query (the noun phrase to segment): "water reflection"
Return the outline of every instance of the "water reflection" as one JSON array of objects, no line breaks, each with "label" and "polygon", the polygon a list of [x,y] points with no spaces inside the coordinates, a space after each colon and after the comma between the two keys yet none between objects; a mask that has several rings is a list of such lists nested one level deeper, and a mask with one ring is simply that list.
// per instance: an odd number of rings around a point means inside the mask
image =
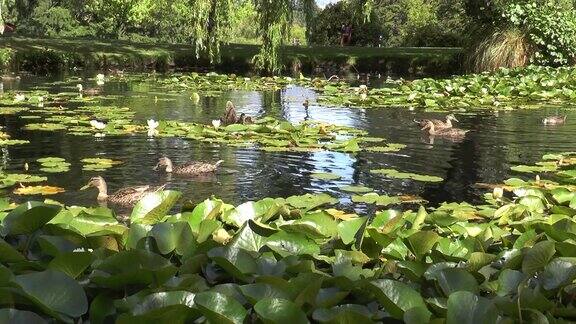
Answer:
[{"label": "water reflection", "polygon": [[[312,90],[294,87],[275,92],[232,91],[217,97],[202,96],[197,105],[190,99],[192,92],[176,93],[160,91],[151,83],[136,83],[118,82],[104,84],[104,93],[118,96],[103,104],[129,107],[136,112],[136,118],[144,125],[148,119],[163,120],[169,119],[209,123],[223,114],[226,101],[233,100],[239,112],[254,116],[274,116],[295,123],[305,120],[315,120],[354,127],[368,131],[371,136],[385,137],[389,142],[406,144],[407,148],[398,153],[360,153],[354,155],[334,152],[278,153],[264,152],[251,147],[243,148],[197,142],[185,139],[138,136],[91,138],[71,136],[60,132],[49,133],[22,130],[25,121],[12,116],[0,116],[0,122],[12,137],[29,139],[31,144],[3,149],[1,164],[9,171],[22,172],[24,163],[29,162],[31,172],[38,172],[39,167],[34,161],[38,158],[48,156],[62,156],[73,165],[69,173],[48,175],[50,184],[65,187],[67,192],[53,197],[69,204],[96,204],[96,192],[77,192],[93,176],[100,174],[107,180],[111,191],[128,186],[145,184],[158,185],[166,183],[169,188],[183,191],[186,198],[195,203],[214,195],[234,204],[249,200],[314,192],[327,192],[341,198],[345,204],[351,196],[338,190],[343,185],[365,185],[382,194],[416,194],[435,203],[447,200],[462,201],[477,201],[481,194],[473,185],[478,182],[493,183],[500,182],[511,176],[523,176],[510,172],[510,165],[534,162],[547,152],[574,150],[573,137],[576,130],[575,115],[568,111],[568,123],[562,126],[546,127],[540,124],[545,115],[558,113],[556,108],[531,111],[484,112],[456,115],[461,122],[458,127],[471,130],[463,141],[427,136],[412,122],[414,118],[442,118],[444,114],[424,113],[401,109],[356,109],[341,107],[321,107],[315,104],[316,95]],[[177,164],[193,160],[213,162],[221,159],[226,160],[216,175],[203,178],[182,177],[152,171],[160,156],[168,156]],[[388,168],[443,177],[445,182],[429,184],[400,179],[391,179],[371,174],[370,169]],[[103,157],[123,161],[121,165],[101,173],[82,170],[80,160],[87,157]],[[38,83],[24,79],[5,82],[5,89],[28,89]],[[317,172],[332,172],[342,177],[337,180],[329,181],[312,178],[311,174]],[[50,91],[65,91],[56,86]],[[303,102],[308,99],[310,103],[307,108]]]}]

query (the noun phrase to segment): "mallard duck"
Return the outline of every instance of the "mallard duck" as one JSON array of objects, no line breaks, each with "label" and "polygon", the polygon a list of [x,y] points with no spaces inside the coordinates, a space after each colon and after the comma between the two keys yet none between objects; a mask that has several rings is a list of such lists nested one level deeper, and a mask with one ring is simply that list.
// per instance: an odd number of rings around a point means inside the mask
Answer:
[{"label": "mallard duck", "polygon": [[466,133],[470,131],[456,128],[452,128],[436,129],[436,128],[433,122],[429,120],[426,125],[422,129],[422,130],[426,130],[427,129],[429,134],[435,136],[450,138],[461,138],[465,137]]},{"label": "mallard duck", "polygon": [[230,101],[229,100],[226,104],[226,109],[225,113],[221,119],[220,119],[223,125],[227,125],[234,124],[237,122],[238,118],[236,112],[236,110],[234,104]]},{"label": "mallard duck", "polygon": [[566,120],[567,116],[568,115],[563,115],[565,116],[550,116],[543,119],[543,124],[546,125],[555,125],[564,124]]},{"label": "mallard duck", "polygon": [[416,120],[415,118],[414,122],[418,124],[421,127],[426,127],[428,123],[428,122],[432,122],[434,125],[436,130],[444,129],[448,129],[453,127],[452,122],[453,121],[459,122],[453,114],[450,114],[446,116],[446,121],[444,121],[437,119],[428,119]]},{"label": "mallard duck", "polygon": [[165,172],[170,173],[185,175],[201,175],[215,172],[220,164],[224,161],[220,160],[213,164],[204,162],[196,161],[189,162],[181,165],[174,166],[171,160],[167,157],[163,157],[159,159],[157,164],[154,168],[154,170],[159,170],[163,167]]},{"label": "mallard duck", "polygon": [[103,91],[99,88],[84,88],[82,84],[77,84],[76,88],[77,87],[80,94],[95,95],[97,95],[101,93]]},{"label": "mallard duck", "polygon": [[161,190],[165,187],[161,186],[154,187],[147,185],[128,187],[120,189],[109,196],[108,193],[107,184],[101,176],[97,176],[90,179],[88,183],[79,190],[85,190],[91,187],[94,187],[98,189],[98,194],[97,198],[99,202],[108,202],[119,205],[128,206],[133,205],[147,194]]}]

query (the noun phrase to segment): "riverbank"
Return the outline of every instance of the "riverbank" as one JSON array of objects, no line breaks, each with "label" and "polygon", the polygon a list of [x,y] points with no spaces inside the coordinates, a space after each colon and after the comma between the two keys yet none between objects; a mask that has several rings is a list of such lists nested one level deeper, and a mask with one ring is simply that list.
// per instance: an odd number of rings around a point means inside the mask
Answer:
[{"label": "riverbank", "polygon": [[[162,71],[171,69],[194,70],[215,69],[224,72],[245,73],[255,71],[252,59],[259,49],[257,45],[230,44],[222,46],[222,59],[220,63],[212,64],[205,58],[197,58],[193,46],[182,44],[150,44],[113,40],[61,39],[43,39],[4,37],[0,39],[0,68],[6,71],[27,71],[44,74],[72,68],[87,68],[92,69],[115,68],[133,70],[147,70],[154,69]],[[460,48],[375,48],[353,47],[307,47],[285,46],[283,50],[283,62],[286,72],[290,71],[328,75],[346,73],[377,73],[407,76],[421,76],[454,74],[460,71]]]}]

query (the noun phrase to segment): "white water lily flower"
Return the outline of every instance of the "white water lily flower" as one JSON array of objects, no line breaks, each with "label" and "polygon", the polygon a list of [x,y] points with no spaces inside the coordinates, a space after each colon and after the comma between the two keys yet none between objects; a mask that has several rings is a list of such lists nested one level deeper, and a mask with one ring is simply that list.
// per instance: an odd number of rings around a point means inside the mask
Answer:
[{"label": "white water lily flower", "polygon": [[91,120],[90,123],[91,126],[96,129],[101,130],[105,128],[106,128],[107,125],[105,123],[95,120]]},{"label": "white water lily flower", "polygon": [[219,120],[212,120],[212,124],[215,129],[218,129],[221,125],[221,121]]},{"label": "white water lily flower", "polygon": [[96,83],[99,87],[100,86],[104,85],[105,81],[104,83],[104,80],[97,80]]},{"label": "white water lily flower", "polygon": [[26,98],[24,94],[16,94],[14,101],[16,102],[20,102],[25,100]]},{"label": "white water lily flower", "polygon": [[360,95],[360,99],[363,101],[365,101],[367,98],[367,94],[365,93],[361,93]]},{"label": "white water lily flower", "polygon": [[154,130],[159,126],[159,122],[154,120],[155,119],[149,119],[148,121],[147,119],[147,124],[148,130]]},{"label": "white water lily flower", "polygon": [[106,136],[106,134],[104,133],[96,133],[94,136],[97,138],[102,138]]},{"label": "white water lily flower", "polygon": [[75,87],[77,87],[79,92],[83,92],[83,85],[81,84],[77,84],[77,86]]},{"label": "white water lily flower", "polygon": [[148,137],[154,137],[158,135],[160,133],[155,129],[148,129],[147,134]]},{"label": "white water lily flower", "polygon": [[105,75],[100,73],[101,74],[97,74],[96,79],[99,80],[103,80],[105,79]]}]

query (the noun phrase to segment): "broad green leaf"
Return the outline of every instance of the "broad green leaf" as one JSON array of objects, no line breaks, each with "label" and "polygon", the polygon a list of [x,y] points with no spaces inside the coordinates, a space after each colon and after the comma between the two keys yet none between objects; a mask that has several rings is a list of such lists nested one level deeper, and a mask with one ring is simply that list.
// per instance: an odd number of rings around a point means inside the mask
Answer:
[{"label": "broad green leaf", "polygon": [[73,279],[61,272],[52,270],[47,270],[42,272],[33,272],[16,276],[14,280],[17,285],[21,287],[26,296],[42,309],[61,314],[74,318],[77,318],[85,314],[88,310],[88,301],[85,293],[82,287]]},{"label": "broad green leaf", "polygon": [[389,279],[379,279],[369,283],[368,286],[377,299],[387,312],[395,318],[398,319],[403,319],[404,313],[410,309],[417,307],[427,308],[424,300],[418,292],[409,286],[401,282]]},{"label": "broad green leaf", "polygon": [[158,247],[159,252],[164,255],[174,251],[180,255],[183,255],[191,252],[195,249],[196,245],[193,235],[188,223],[184,222],[177,222],[173,223],[160,223],[153,226],[149,233],[149,236],[153,237]]},{"label": "broad green leaf", "polygon": [[256,303],[254,306],[254,310],[259,317],[264,323],[277,324],[302,324],[309,323],[305,313],[295,304],[289,300],[277,298],[264,298]]},{"label": "broad green leaf", "polygon": [[321,323],[339,324],[362,323],[370,324],[371,323],[376,323],[372,320],[373,312],[363,305],[349,304],[337,306],[330,309],[321,308],[314,311],[312,315],[313,319]]},{"label": "broad green leaf", "polygon": [[440,236],[434,232],[430,231],[419,231],[412,235],[407,239],[409,246],[414,254],[420,261],[423,257],[429,253],[440,238]]},{"label": "broad green leaf", "polygon": [[294,255],[315,255],[320,253],[320,248],[315,242],[302,234],[296,233],[279,232],[274,234],[267,239],[266,245],[276,252],[283,256]]},{"label": "broad green leaf", "polygon": [[9,235],[29,234],[39,229],[47,223],[59,213],[62,207],[55,205],[51,205],[38,202],[28,202],[19,206],[10,212],[4,219],[2,223],[3,225],[3,232]]},{"label": "broad green leaf", "polygon": [[576,279],[576,262],[571,262],[558,258],[553,260],[546,266],[542,275],[543,281],[543,285],[545,289],[550,290],[557,289],[570,284]]},{"label": "broad green leaf", "polygon": [[166,190],[146,194],[135,206],[130,217],[131,222],[133,223],[154,224],[162,220],[174,205],[181,195],[181,192]]},{"label": "broad green leaf", "polygon": [[532,274],[544,268],[548,263],[556,252],[554,242],[550,241],[543,241],[536,244],[531,248],[526,251],[522,264],[522,271],[526,274]]},{"label": "broad green leaf", "polygon": [[47,324],[48,322],[44,319],[38,315],[32,312],[28,311],[21,310],[8,308],[3,308],[5,309],[0,309],[0,323],[21,324]]},{"label": "broad green leaf", "polygon": [[459,291],[468,291],[473,293],[477,293],[479,289],[478,284],[474,276],[463,269],[457,268],[448,268],[440,271],[436,274],[436,278],[440,287],[444,293],[448,297],[453,293]]},{"label": "broad green leaf", "polygon": [[75,279],[83,273],[91,264],[94,259],[94,257],[91,252],[67,252],[58,255],[49,263],[48,268],[50,269],[57,270]]},{"label": "broad green leaf", "polygon": [[480,297],[468,291],[459,291],[450,295],[448,299],[448,309],[447,313],[446,324],[488,324],[497,322],[498,315],[498,311],[492,302],[483,297]]},{"label": "broad green leaf", "polygon": [[21,262],[26,260],[24,256],[13,247],[5,241],[2,239],[0,239],[0,262],[4,263],[8,263]]},{"label": "broad green leaf", "polygon": [[242,305],[232,298],[223,294],[209,291],[198,294],[195,296],[194,301],[200,311],[211,323],[234,324],[242,324],[247,314],[247,312]]}]

